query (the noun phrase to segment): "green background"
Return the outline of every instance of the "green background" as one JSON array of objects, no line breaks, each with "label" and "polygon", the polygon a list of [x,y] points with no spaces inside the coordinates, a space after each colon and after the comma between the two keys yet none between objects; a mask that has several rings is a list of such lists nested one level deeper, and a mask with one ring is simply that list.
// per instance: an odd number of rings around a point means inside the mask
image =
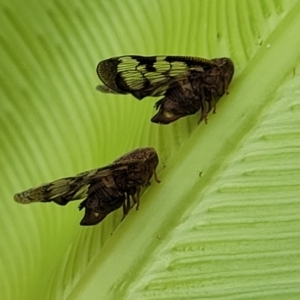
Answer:
[{"label": "green background", "polygon": [[[1,0],[0,30],[0,102],[0,170],[1,204],[0,283],[1,299],[273,299],[300,299],[300,293],[300,75],[300,1],[207,0],[121,1]],[[183,118],[167,126],[160,126],[149,122],[155,111],[153,97],[138,102],[131,96],[101,94],[94,89],[99,82],[94,68],[101,59],[123,54],[158,55],[186,55],[210,58],[228,56],[234,61],[236,69],[229,95],[222,98],[218,104],[216,114],[208,116],[208,124],[197,125],[198,115]],[[121,210],[111,214],[98,226],[86,228],[78,226],[84,212],[77,211],[78,201],[63,207],[52,204],[19,205],[13,201],[13,193],[47,182],[107,164],[128,151],[141,146],[155,146],[160,158],[159,173],[161,184],[153,183],[143,194],[139,211],[132,210],[126,219],[120,224]]]}]

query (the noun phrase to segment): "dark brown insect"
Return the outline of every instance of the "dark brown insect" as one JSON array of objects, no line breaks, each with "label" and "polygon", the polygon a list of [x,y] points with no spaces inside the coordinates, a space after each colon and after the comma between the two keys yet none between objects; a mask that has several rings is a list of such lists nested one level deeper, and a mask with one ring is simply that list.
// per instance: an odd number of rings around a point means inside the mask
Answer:
[{"label": "dark brown insect", "polygon": [[207,113],[213,108],[215,112],[216,103],[227,90],[232,78],[234,71],[234,66],[232,60],[228,58],[218,58],[210,60],[195,57],[173,56],[153,56],[149,57],[130,55],[132,56],[120,56],[107,59],[100,62],[97,67],[97,73],[104,85],[96,87],[101,91],[106,93],[131,94],[135,97],[140,100],[147,96],[165,96],[155,104],[155,108],[159,110],[157,114],[150,120],[155,123],[168,124],[182,117],[201,111],[201,116],[199,121],[207,119]]},{"label": "dark brown insect", "polygon": [[14,197],[15,201],[24,204],[36,202],[54,202],[60,205],[65,205],[71,201],[83,199],[85,200],[78,205],[80,210],[85,208],[85,214],[80,223],[82,225],[94,225],[100,222],[111,212],[123,206],[123,219],[127,214],[131,207],[130,202],[130,197],[139,208],[139,194],[142,187],[148,185],[151,178],[154,174],[155,181],[159,182],[156,173],[156,168],[158,164],[158,157],[154,148],[147,148],[139,148],[128,153],[116,160],[110,165],[97,169],[81,173],[75,176],[60,179],[47,184],[18,193]]}]

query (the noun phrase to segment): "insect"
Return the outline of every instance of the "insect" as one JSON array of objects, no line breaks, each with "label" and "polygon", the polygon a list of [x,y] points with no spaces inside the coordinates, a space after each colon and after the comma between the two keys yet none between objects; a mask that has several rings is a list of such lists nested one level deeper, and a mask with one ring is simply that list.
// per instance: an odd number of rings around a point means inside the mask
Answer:
[{"label": "insect", "polygon": [[201,111],[201,115],[199,121],[203,120],[207,121],[207,114],[211,109],[216,110],[216,102],[226,93],[233,76],[234,70],[234,66],[231,58],[218,58],[210,60],[196,57],[178,56],[147,56],[128,55],[126,56],[113,57],[102,61],[97,65],[97,73],[100,79],[105,84],[97,86],[97,89],[105,93],[131,94],[136,98],[140,100],[147,96],[165,96],[155,103],[155,108],[159,111],[152,117],[151,121],[155,123],[166,124],[173,122],[182,117]]},{"label": "insect", "polygon": [[138,148],[124,155],[116,160],[111,164],[104,167],[84,172],[72,177],[67,177],[15,194],[14,199],[15,201],[23,204],[27,204],[35,202],[54,202],[60,205],[65,205],[71,201],[84,199],[79,206],[79,210],[85,208],[85,214],[79,225],[95,225],[102,221],[109,213],[123,206],[123,219],[127,214],[131,207],[130,200],[132,199],[138,210],[140,202],[140,191],[142,187],[150,184],[150,180],[154,174],[155,182],[160,182],[155,171],[159,161],[158,156],[154,148],[148,147],[146,148]]}]

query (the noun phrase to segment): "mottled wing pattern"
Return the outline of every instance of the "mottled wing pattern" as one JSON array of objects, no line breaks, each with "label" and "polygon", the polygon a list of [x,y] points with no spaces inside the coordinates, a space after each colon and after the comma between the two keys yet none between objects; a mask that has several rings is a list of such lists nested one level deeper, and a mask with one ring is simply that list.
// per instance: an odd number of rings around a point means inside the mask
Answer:
[{"label": "mottled wing pattern", "polygon": [[203,120],[207,121],[207,114],[213,108],[215,113],[216,102],[226,93],[234,72],[234,66],[232,60],[226,57],[208,60],[202,58],[182,56],[150,56],[148,57],[132,55],[114,57],[101,61],[97,67],[97,72],[104,85],[97,87],[100,91],[108,93],[126,94],[130,93],[138,99],[142,99],[147,96],[165,96],[157,102],[155,106],[159,112],[150,120],[155,123],[166,124],[173,122],[182,117],[201,111],[201,116],[199,121]]},{"label": "mottled wing pattern", "polygon": [[158,156],[154,148],[150,147],[146,147],[148,148],[137,149],[130,152],[114,161],[114,164],[117,164],[121,162],[140,161],[140,164],[130,164],[128,167],[128,174],[126,180],[126,185],[130,188],[137,186],[144,186],[148,184],[151,177],[154,175],[156,181],[159,182],[155,171],[157,166],[159,162]]},{"label": "mottled wing pattern", "polygon": [[29,189],[20,193],[15,194],[14,198],[17,203],[27,204],[35,202],[50,202],[52,201],[60,205],[65,205],[69,202],[74,200],[78,200],[82,199],[86,197],[88,193],[89,187],[92,183],[98,181],[102,178],[112,176],[113,172],[121,172],[126,173],[130,165],[140,164],[140,162],[136,160],[130,160],[132,161],[121,162],[114,164],[109,165],[102,168],[95,169],[81,173],[75,176],[63,178],[55,181],[38,186],[38,187]]},{"label": "mottled wing pattern", "polygon": [[104,86],[97,86],[98,90],[108,93],[131,94],[140,100],[147,96],[161,96],[169,87],[171,83],[180,79],[188,76],[191,71],[203,72],[218,66],[211,60],[203,59],[203,58],[179,56],[147,56],[128,55],[126,56],[113,57],[102,61],[97,65],[97,73]]},{"label": "mottled wing pattern", "polygon": [[139,207],[139,194],[141,187],[147,185],[153,174],[157,182],[159,182],[156,173],[156,168],[158,164],[158,157],[154,148],[147,148],[140,148],[132,151],[116,160],[110,165],[100,168],[84,172],[72,177],[63,178],[16,194],[14,197],[15,201],[24,204],[36,202],[54,202],[60,205],[66,205],[69,201],[84,199],[79,206],[79,209],[85,209],[85,214],[80,224],[83,225],[94,225],[100,222],[111,212],[123,206],[123,219],[131,208],[130,201],[130,196]]}]

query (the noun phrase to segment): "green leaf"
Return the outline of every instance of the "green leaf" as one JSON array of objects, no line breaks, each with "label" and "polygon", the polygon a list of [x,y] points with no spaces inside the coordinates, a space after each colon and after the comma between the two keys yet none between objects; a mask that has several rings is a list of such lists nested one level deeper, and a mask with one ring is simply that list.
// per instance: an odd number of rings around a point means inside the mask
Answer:
[{"label": "green leaf", "polygon": [[[300,51],[300,3],[296,1],[192,1],[116,1],[41,1],[31,0],[24,2],[4,0],[1,6],[0,58],[2,67],[0,73],[1,124],[0,149],[2,204],[0,227],[2,238],[0,249],[0,299],[256,299],[299,299],[300,295],[300,175],[300,99]],[[187,117],[167,126],[159,126],[150,122],[156,100],[151,98],[139,102],[130,96],[104,95],[95,90],[98,80],[95,69],[99,60],[122,54],[160,55],[188,55],[209,58],[228,56],[235,62],[236,70],[228,95],[223,97],[218,104],[216,114],[208,114],[208,124],[197,125],[198,115]],[[78,203],[71,203],[65,207],[41,203],[23,206],[13,202],[13,194],[27,188],[107,164],[126,152],[143,145],[156,147],[160,158],[159,174],[161,184],[153,183],[143,194],[139,211],[132,210],[121,224],[122,211],[113,213],[97,226],[88,228],[78,226],[83,214],[77,210]]]}]

